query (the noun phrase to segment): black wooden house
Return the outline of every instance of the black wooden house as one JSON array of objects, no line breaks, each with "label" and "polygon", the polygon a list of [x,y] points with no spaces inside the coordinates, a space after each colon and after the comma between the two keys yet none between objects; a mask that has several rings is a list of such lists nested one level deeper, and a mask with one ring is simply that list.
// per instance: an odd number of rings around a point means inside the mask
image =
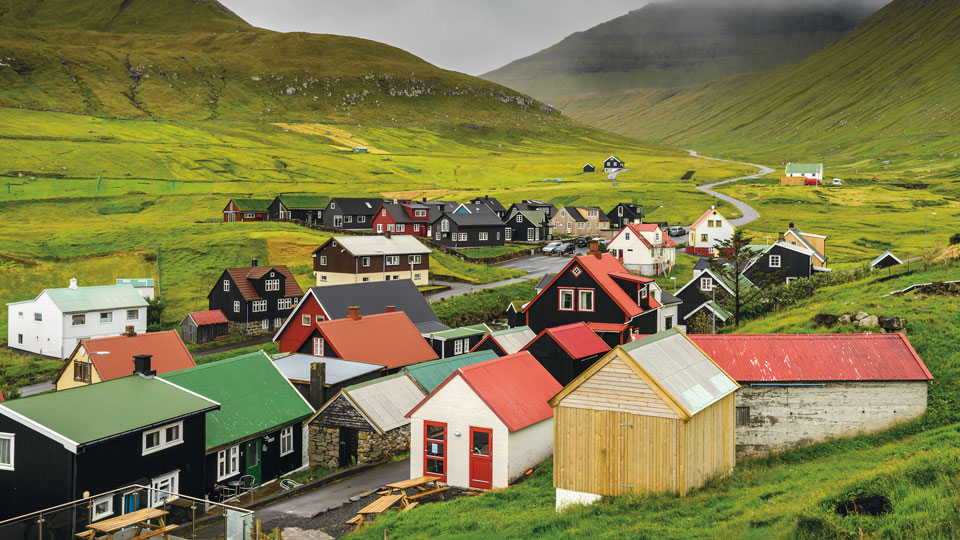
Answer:
[{"label": "black wooden house", "polygon": [[273,200],[268,208],[269,218],[274,221],[293,220],[302,221],[308,223],[321,223],[323,212],[327,205],[329,198],[325,196],[298,194],[282,194]]},{"label": "black wooden house", "polygon": [[619,203],[606,214],[610,218],[611,224],[611,229],[615,230],[619,230],[628,224],[643,219],[642,208],[638,205],[630,203]]},{"label": "black wooden house", "polygon": [[581,322],[543,330],[535,339],[525,346],[523,350],[530,352],[547,371],[562,385],[566,385],[582,373],[611,348],[592,330],[586,324]]},{"label": "black wooden house", "polygon": [[793,245],[783,241],[780,241],[760,249],[743,270],[744,275],[756,285],[762,288],[771,285],[787,283],[799,278],[806,278],[813,275],[815,259],[812,252],[805,248]]},{"label": "black wooden house", "polygon": [[[735,287],[732,281],[710,267],[706,265],[703,269],[695,270],[694,277],[673,295],[683,301],[678,308],[679,324],[689,324],[692,316],[697,312],[704,309],[708,311],[718,313],[721,319],[726,319],[727,313],[721,307],[727,299],[735,294]],[[746,294],[755,289],[755,285],[745,276],[741,274],[739,287],[741,295]]]},{"label": "black wooden house", "polygon": [[525,210],[513,209],[504,222],[506,229],[506,242],[539,242],[547,239],[549,231],[549,223],[544,212],[539,210]]},{"label": "black wooden house", "polygon": [[456,248],[503,246],[505,242],[505,225],[497,215],[485,205],[461,205],[452,212],[439,213],[432,224],[433,239],[444,246]]},{"label": "black wooden house", "polygon": [[478,197],[471,201],[471,205],[483,205],[487,207],[496,214],[498,218],[503,219],[506,214],[506,209],[502,204],[502,203],[495,198],[491,198],[488,194],[482,197]]},{"label": "black wooden house", "polygon": [[258,266],[254,259],[249,267],[227,269],[223,272],[208,295],[209,310],[220,310],[229,321],[232,329],[239,332],[250,334],[260,333],[279,329],[302,297],[303,292],[288,268],[284,265]]},{"label": "black wooden house", "polygon": [[384,202],[382,198],[352,198],[339,197],[331,199],[323,210],[321,220],[323,226],[343,230],[368,230],[372,228],[371,223],[376,213]]}]

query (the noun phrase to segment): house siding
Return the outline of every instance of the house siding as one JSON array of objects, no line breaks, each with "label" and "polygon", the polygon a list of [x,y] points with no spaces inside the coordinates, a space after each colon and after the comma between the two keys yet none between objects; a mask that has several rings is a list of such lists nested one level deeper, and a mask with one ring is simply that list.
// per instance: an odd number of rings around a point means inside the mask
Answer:
[{"label": "house siding", "polygon": [[[366,281],[382,281],[386,279],[412,279],[416,285],[426,285],[429,281],[429,266],[430,262],[428,253],[420,254],[421,260],[419,264],[409,265],[409,254],[398,255],[400,264],[396,265],[386,265],[386,256],[369,256],[370,265],[365,267],[362,263],[364,257],[360,256],[356,257],[339,245],[334,246],[332,241],[326,243],[317,250],[313,257],[313,266],[318,286],[339,284],[356,283]],[[326,265],[321,265],[321,257],[326,257]]]},{"label": "house siding", "polygon": [[[810,277],[813,272],[812,268],[814,259],[812,255],[800,253],[791,249],[777,245],[772,247],[744,272],[745,276],[760,286],[784,283],[787,278],[803,278]],[[770,255],[780,257],[780,268],[770,267]]]},{"label": "house siding", "polygon": [[51,506],[68,502],[74,498],[74,477],[75,455],[65,449],[63,445],[5,416],[0,415],[0,432],[15,434],[14,471],[0,470],[0,520],[11,518]]},{"label": "house siding", "polygon": [[565,386],[588,368],[599,358],[600,353],[583,358],[573,358],[562,349],[549,334],[544,334],[524,348],[531,353],[537,360],[561,385]]},{"label": "house siding", "polygon": [[[238,479],[247,473],[247,442],[257,440],[261,446],[260,457],[261,483],[266,483],[276,479],[285,474],[302,467],[303,445],[302,422],[298,421],[282,426],[278,426],[269,432],[231,443],[222,447],[211,450],[204,456],[203,492],[212,497],[216,484]],[[239,445],[239,471],[235,474],[229,476],[218,480],[218,457],[219,451],[233,447]],[[293,451],[285,456],[280,456],[280,440],[281,430],[290,425],[293,429]]]},{"label": "house siding", "polygon": [[[601,322],[622,324],[626,322],[626,317],[622,310],[606,293],[586,271],[582,271],[579,277],[573,276],[570,268],[556,278],[554,282],[535,300],[526,309],[527,323],[534,332],[538,333],[545,329],[577,322]],[[585,288],[594,290],[594,312],[568,311],[559,311],[559,288]]]},{"label": "house siding", "polygon": [[[442,231],[440,225],[442,218],[432,224],[433,228],[434,240],[443,245],[449,247],[458,248],[504,246],[504,241],[506,225],[460,226],[450,219],[449,232]],[[467,233],[467,240],[463,241],[457,240],[459,233]],[[480,233],[487,233],[487,240],[480,240]]]},{"label": "house siding", "polygon": [[[292,295],[293,303],[290,309],[278,309],[278,300],[286,297],[286,277],[278,271],[271,278],[269,272],[259,279],[250,281],[259,296],[258,300],[266,300],[267,307],[265,311],[253,312],[252,301],[245,300],[238,287],[228,271],[224,271],[217,280],[215,286],[208,295],[208,309],[213,310],[219,309],[231,323],[230,327],[244,333],[258,333],[279,329],[276,319],[285,320],[290,315],[299,300],[299,295]],[[280,279],[280,286],[278,291],[265,292],[263,284],[266,279]],[[229,291],[223,291],[223,283],[226,279],[230,281]],[[240,312],[234,311],[234,302],[240,302]],[[261,320],[268,320],[268,328],[262,328]]]}]

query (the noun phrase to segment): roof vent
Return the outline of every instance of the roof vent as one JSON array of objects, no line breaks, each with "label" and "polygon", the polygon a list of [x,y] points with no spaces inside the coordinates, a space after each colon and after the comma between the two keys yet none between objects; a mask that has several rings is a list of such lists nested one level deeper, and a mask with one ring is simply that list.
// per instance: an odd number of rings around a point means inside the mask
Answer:
[{"label": "roof vent", "polygon": [[348,306],[348,315],[350,319],[357,321],[361,320],[361,316],[359,312],[359,306]]},{"label": "roof vent", "polygon": [[134,355],[134,373],[138,374],[145,377],[151,377],[156,375],[156,371],[151,369],[151,363],[152,355]]},{"label": "roof vent", "polygon": [[69,289],[75,290],[78,289],[78,283],[77,278],[71,278],[69,282]]}]

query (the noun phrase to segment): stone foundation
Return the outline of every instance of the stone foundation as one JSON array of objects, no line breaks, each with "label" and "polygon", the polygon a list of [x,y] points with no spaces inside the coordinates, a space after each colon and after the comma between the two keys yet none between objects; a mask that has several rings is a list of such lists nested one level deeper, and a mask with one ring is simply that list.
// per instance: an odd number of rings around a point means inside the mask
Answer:
[{"label": "stone foundation", "polygon": [[230,332],[233,332],[245,335],[254,335],[272,332],[271,331],[262,329],[261,320],[253,321],[247,323],[230,321],[229,328]]},{"label": "stone foundation", "polygon": [[[380,462],[409,451],[410,439],[410,428],[409,424],[390,431],[382,435],[372,431],[358,431],[357,465],[362,465]],[[352,466],[352,463],[339,464],[339,428],[310,425],[308,449],[311,467],[318,465],[333,468]]]}]

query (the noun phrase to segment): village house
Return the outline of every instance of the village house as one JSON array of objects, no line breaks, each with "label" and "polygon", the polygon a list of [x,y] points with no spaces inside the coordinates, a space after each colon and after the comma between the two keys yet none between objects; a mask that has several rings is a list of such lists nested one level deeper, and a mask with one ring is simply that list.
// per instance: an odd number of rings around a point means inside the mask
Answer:
[{"label": "village house", "polygon": [[492,330],[485,324],[480,324],[426,333],[422,335],[441,359],[467,353],[473,349]]},{"label": "village house", "polygon": [[544,213],[548,221],[556,214],[557,210],[556,206],[546,201],[538,200],[523,200],[520,202],[511,204],[511,205],[507,210],[507,215],[511,214],[514,210],[529,211],[540,211]]},{"label": "village house", "polygon": [[229,321],[219,309],[199,312],[191,312],[181,320],[180,326],[182,339],[186,342],[197,344],[205,343],[216,339],[229,333]]},{"label": "village house", "polygon": [[586,163],[582,168],[582,172],[587,173],[592,173],[596,171],[595,166],[589,163]]},{"label": "village house", "polygon": [[[694,276],[689,282],[679,289],[674,296],[682,301],[678,310],[679,321],[686,325],[689,329],[693,317],[702,310],[712,316],[716,314],[718,328],[733,316],[728,311],[721,307],[727,298],[735,296],[735,287],[732,281],[708,265],[700,269],[695,269]],[[742,295],[749,293],[757,287],[745,276],[741,274],[739,287]]]},{"label": "village house", "polygon": [[[0,404],[0,520],[12,517],[134,484],[149,486],[159,490],[203,498],[204,440],[206,413],[218,408],[220,404],[154,377],[147,358],[138,360],[137,374],[98,384],[11,400]],[[93,520],[120,513],[123,508],[161,505],[166,495],[152,491],[150,501],[127,500],[127,495],[93,499]]]},{"label": "village house", "polygon": [[430,216],[437,212],[430,206],[419,202],[399,203],[389,203],[385,202],[378,209],[371,222],[372,228],[377,234],[387,234],[406,235],[420,237],[430,237]]},{"label": "village house", "polygon": [[8,303],[8,336],[7,343],[10,348],[65,360],[81,339],[115,336],[123,334],[129,326],[137,333],[146,332],[148,302],[131,285],[114,285],[79,287],[76,278],[72,278],[67,288],[45,289],[33,300]]},{"label": "village house", "polygon": [[372,221],[376,213],[385,200],[378,198],[352,198],[339,197],[330,199],[321,215],[322,225],[329,228],[345,230],[370,230]]},{"label": "village house", "polygon": [[115,281],[115,285],[124,285],[124,284],[133,286],[141,296],[148,300],[154,300],[155,296],[155,282],[153,278],[120,278]]},{"label": "village house", "polygon": [[299,353],[294,353],[274,359],[274,365],[304,398],[316,409],[321,407],[344,387],[381,377],[385,366],[381,365]]},{"label": "village house", "polygon": [[756,285],[762,288],[771,285],[789,283],[800,278],[808,278],[814,274],[814,257],[812,252],[804,247],[793,245],[784,241],[778,241],[772,244],[764,246],[750,246],[757,251],[746,264],[741,272]]},{"label": "village house", "polygon": [[466,205],[462,204],[452,212],[445,212],[439,213],[431,224],[434,240],[447,247],[456,248],[487,247],[503,246],[505,237],[505,226],[502,220],[486,205]]},{"label": "village house", "polygon": [[613,172],[618,171],[625,168],[625,163],[612,155],[604,161],[604,172]]},{"label": "village house", "polygon": [[507,323],[510,328],[514,328],[525,325],[525,316],[523,312],[523,308],[527,302],[519,301],[510,301],[506,309],[504,314],[507,320]]},{"label": "village house", "polygon": [[296,194],[281,194],[272,201],[268,207],[269,219],[279,221],[295,220],[307,223],[319,223],[322,218],[322,213],[328,203],[328,197],[316,195]]},{"label": "village house", "polygon": [[680,331],[672,329],[615,348],[550,399],[555,421],[554,482],[557,510],[572,504],[590,504],[605,496],[669,491],[683,496],[711,478],[729,471],[735,466],[734,424],[736,383]]},{"label": "village house", "polygon": [[272,201],[268,199],[231,199],[223,211],[223,222],[238,222],[269,221],[269,207]]},{"label": "village house", "polygon": [[484,350],[455,356],[406,366],[401,371],[409,376],[422,391],[424,395],[431,393],[455,371],[460,368],[494,359],[499,356],[491,350]]},{"label": "village house", "polygon": [[849,437],[879,431],[920,416],[926,411],[928,387],[933,377],[903,334],[744,335],[692,335],[690,339],[741,386],[736,396],[736,448],[738,457],[760,455],[839,437]]},{"label": "village house", "polygon": [[471,201],[470,205],[483,205],[489,208],[495,215],[502,220],[506,214],[506,209],[496,198],[492,198],[488,195],[476,198]]},{"label": "village house", "polygon": [[607,241],[611,239],[614,232],[611,228],[610,218],[598,207],[581,207],[567,206],[559,209],[551,220],[550,227],[554,235],[581,236],[600,237]]},{"label": "village house", "polygon": [[255,258],[250,267],[232,268],[226,269],[217,280],[216,284],[208,295],[209,310],[220,310],[229,321],[231,330],[245,334],[253,334],[266,332],[280,328],[300,300],[304,293],[286,265],[259,266]]},{"label": "village house", "polygon": [[246,487],[258,486],[274,480],[287,473],[307,466],[305,439],[302,433],[302,422],[315,411],[279,371],[266,353],[261,351],[164,374],[160,378],[188,391],[220,403],[218,410],[208,412],[205,427],[205,464],[202,473],[204,492],[213,497],[216,485],[240,479]]},{"label": "village house", "polygon": [[505,232],[507,242],[537,242],[547,239],[549,232],[549,224],[543,211],[535,210],[523,210],[513,209],[505,220],[506,229]]},{"label": "village house", "polygon": [[619,203],[606,214],[610,220],[611,224],[611,228],[615,232],[621,230],[626,224],[633,223],[642,223],[643,217],[642,209],[639,205],[630,203]]},{"label": "village house", "polygon": [[134,357],[142,355],[150,356],[152,369],[158,373],[164,373],[196,366],[191,355],[175,330],[137,334],[133,332],[119,336],[84,339],[79,342],[54,379],[55,390],[61,390],[98,383],[132,375],[135,371]]},{"label": "village house", "polygon": [[665,275],[670,273],[675,263],[676,251],[676,245],[670,237],[656,224],[644,224],[637,223],[627,223],[608,244],[608,248],[625,268],[632,272],[638,272],[643,275],[648,276]]},{"label": "village house", "polygon": [[610,345],[606,344],[600,337],[583,322],[579,322],[543,330],[537,337],[525,346],[523,350],[530,352],[550,374],[556,380],[562,385],[568,384],[588,368],[603,354],[610,350]]},{"label": "village house", "polygon": [[314,272],[318,286],[408,279],[417,285],[427,285],[429,281],[429,262],[431,250],[412,236],[392,234],[388,231],[385,236],[337,236],[330,238],[313,252],[313,262]]},{"label": "village house", "polygon": [[733,226],[714,206],[703,214],[688,229],[688,240],[686,248],[687,253],[703,256],[718,256],[717,249],[721,242],[728,240],[732,237],[735,230]]},{"label": "village house", "polygon": [[885,251],[885,252],[873,260],[869,265],[870,270],[881,269],[902,264],[903,264],[903,261],[889,251]]},{"label": "village house", "polygon": [[492,332],[482,339],[470,352],[491,351],[495,353],[499,356],[506,356],[520,351],[538,335],[527,326],[519,326],[513,328]]},{"label": "village house", "polygon": [[790,222],[788,230],[782,235],[782,240],[794,245],[806,248],[812,252],[815,259],[814,266],[814,271],[823,271],[828,268],[828,257],[826,254],[826,244],[827,236],[809,233],[804,232],[795,227],[793,222]]},{"label": "village house", "polygon": [[[683,301],[662,290],[656,282],[651,282],[648,286],[650,293],[660,306],[658,318],[662,321],[661,329],[665,330],[676,327],[683,331],[687,331],[679,317],[679,308]],[[630,325],[626,323],[586,322],[586,326],[604,341],[610,347],[625,344],[635,339],[640,334],[631,330]]]},{"label": "village house", "polygon": [[487,490],[506,487],[523,473],[551,455],[553,444],[553,414],[547,401],[562,388],[529,352],[521,352],[457,369],[407,414],[410,419],[410,477],[415,478],[426,475],[452,486]]},{"label": "village house", "polygon": [[798,177],[802,178],[813,179],[819,181],[823,180],[823,163],[812,164],[788,163],[785,169],[785,175],[789,178],[794,178]]}]

